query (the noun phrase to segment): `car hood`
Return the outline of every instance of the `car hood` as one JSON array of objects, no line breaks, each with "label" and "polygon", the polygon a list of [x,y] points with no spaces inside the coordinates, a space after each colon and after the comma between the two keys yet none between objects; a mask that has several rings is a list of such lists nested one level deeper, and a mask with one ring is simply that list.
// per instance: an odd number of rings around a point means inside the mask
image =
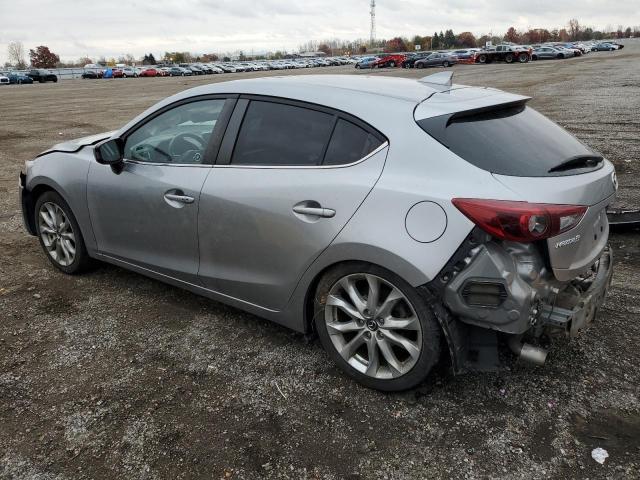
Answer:
[{"label": "car hood", "polygon": [[115,131],[110,131],[66,141],[55,145],[51,148],[38,155],[38,157],[53,152],[62,152],[73,153],[78,151],[85,146],[94,145],[99,142],[112,136]]}]

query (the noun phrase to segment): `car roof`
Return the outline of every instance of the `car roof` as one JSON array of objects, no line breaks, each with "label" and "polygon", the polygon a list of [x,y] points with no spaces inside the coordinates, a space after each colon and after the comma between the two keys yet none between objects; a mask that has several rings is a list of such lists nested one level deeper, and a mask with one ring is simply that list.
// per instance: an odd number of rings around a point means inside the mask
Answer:
[{"label": "car roof", "polygon": [[195,88],[182,93],[189,92],[194,95],[221,93],[258,94],[291,98],[292,89],[305,89],[309,94],[305,101],[320,103],[325,103],[325,99],[335,100],[343,97],[346,99],[355,92],[374,97],[384,97],[388,99],[418,103],[439,90],[417,80],[382,76],[354,75],[298,75],[296,76],[275,76],[216,83]]}]

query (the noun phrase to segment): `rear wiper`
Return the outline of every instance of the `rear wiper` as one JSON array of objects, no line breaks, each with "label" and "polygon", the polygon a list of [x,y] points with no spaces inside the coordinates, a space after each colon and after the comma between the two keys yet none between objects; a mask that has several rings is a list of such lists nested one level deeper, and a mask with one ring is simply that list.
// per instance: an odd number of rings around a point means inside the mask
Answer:
[{"label": "rear wiper", "polygon": [[556,166],[555,166],[548,170],[548,173],[558,172],[586,168],[594,168],[604,160],[602,156],[596,155],[578,155],[568,159]]}]

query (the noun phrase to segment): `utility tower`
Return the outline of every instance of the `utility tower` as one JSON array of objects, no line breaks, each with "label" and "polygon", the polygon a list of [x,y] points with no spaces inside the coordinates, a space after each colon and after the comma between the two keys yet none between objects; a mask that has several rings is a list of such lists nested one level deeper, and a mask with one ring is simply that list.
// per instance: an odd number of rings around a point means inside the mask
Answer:
[{"label": "utility tower", "polygon": [[376,30],[375,32],[376,27],[375,18],[375,10],[376,4],[375,0],[371,0],[370,7],[371,26],[370,27],[370,46],[373,47],[375,36]]}]

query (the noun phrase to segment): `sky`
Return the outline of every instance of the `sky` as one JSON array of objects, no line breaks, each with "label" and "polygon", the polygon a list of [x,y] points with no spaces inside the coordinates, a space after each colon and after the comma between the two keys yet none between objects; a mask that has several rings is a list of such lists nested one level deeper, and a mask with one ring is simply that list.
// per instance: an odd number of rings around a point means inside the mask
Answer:
[{"label": "sky", "polygon": [[[230,52],[242,50],[248,53],[281,50],[295,51],[308,40],[368,38],[370,25],[369,0],[306,0],[302,1],[260,0],[115,0],[108,1],[83,0],[0,0],[0,65],[7,61],[7,44],[12,41],[22,41],[26,51],[39,45],[46,45],[64,61],[76,60],[86,55],[95,60],[101,56],[116,58],[127,53],[139,57],[146,53],[161,55],[166,51],[189,51],[195,53]],[[571,18],[577,18],[581,24],[597,28],[640,25],[640,0],[378,0],[376,10],[377,38],[391,38],[395,36],[431,35],[435,31],[451,28],[456,32],[470,31],[477,35],[488,33],[502,35],[511,26],[521,29],[536,28],[563,28]]]}]

